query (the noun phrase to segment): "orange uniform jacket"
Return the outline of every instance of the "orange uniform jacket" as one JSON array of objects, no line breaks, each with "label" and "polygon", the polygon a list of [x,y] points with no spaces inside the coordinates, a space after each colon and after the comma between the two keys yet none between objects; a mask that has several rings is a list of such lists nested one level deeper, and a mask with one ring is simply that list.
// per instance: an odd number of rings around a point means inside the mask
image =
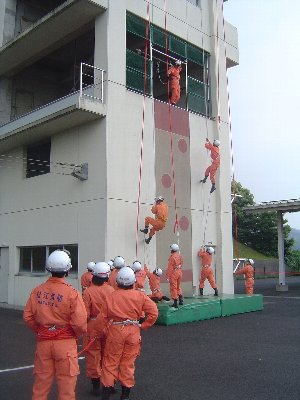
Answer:
[{"label": "orange uniform jacket", "polygon": [[165,223],[167,222],[168,218],[168,206],[165,202],[161,202],[161,203],[156,204],[152,207],[151,212],[156,216],[155,218],[164,222]]},{"label": "orange uniform jacket", "polygon": [[173,252],[169,257],[168,262],[167,271],[166,275],[169,280],[175,273],[176,276],[177,272],[178,271],[182,271],[183,260],[182,255],[177,252]]},{"label": "orange uniform jacket", "polygon": [[145,270],[141,270],[135,273],[136,280],[135,284],[135,288],[140,290],[144,288],[144,286],[146,278],[146,272]]},{"label": "orange uniform jacket", "polygon": [[80,337],[87,329],[87,313],[80,293],[65,281],[61,278],[50,277],[46,282],[33,289],[24,309],[23,318],[26,324],[35,332],[39,334],[43,328],[47,328],[53,326],[64,328],[70,327],[70,337],[75,336]]},{"label": "orange uniform jacket", "polygon": [[85,272],[81,277],[81,284],[83,292],[87,287],[89,287],[91,285],[92,279],[92,273],[89,271]]},{"label": "orange uniform jacket", "polygon": [[116,290],[118,287],[116,280],[116,277],[119,271],[120,270],[116,268],[112,270],[109,277],[108,284],[114,288]]},{"label": "orange uniform jacket", "polygon": [[83,300],[86,308],[87,314],[87,319],[96,318],[100,311],[103,305],[107,303],[107,298],[111,296],[112,292],[114,292],[114,288],[106,283],[100,286],[96,285],[92,283],[90,287],[85,290],[83,294]]},{"label": "orange uniform jacket", "polygon": [[220,160],[220,151],[218,146],[213,146],[210,142],[206,142],[208,143],[205,143],[205,147],[209,150],[210,150],[211,154],[210,153],[211,159],[215,162],[219,162]]},{"label": "orange uniform jacket", "polygon": [[207,266],[211,266],[212,260],[212,255],[205,251],[201,250],[198,252],[198,256],[201,257],[202,261],[202,267]]},{"label": "orange uniform jacket", "polygon": [[[246,288],[253,288],[254,282],[254,269],[251,264],[246,264],[243,268],[239,270],[234,274],[239,275],[245,274],[245,284]],[[251,293],[247,291],[247,293],[248,293],[250,294]]]}]

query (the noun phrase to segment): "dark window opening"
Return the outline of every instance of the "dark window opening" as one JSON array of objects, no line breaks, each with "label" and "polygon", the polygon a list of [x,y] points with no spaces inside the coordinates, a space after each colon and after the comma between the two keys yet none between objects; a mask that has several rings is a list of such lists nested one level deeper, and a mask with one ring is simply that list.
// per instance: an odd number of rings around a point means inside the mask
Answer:
[{"label": "dark window opening", "polygon": [[[127,12],[127,24],[126,49],[127,53],[126,64],[126,87],[140,93],[144,93],[145,77],[145,56],[147,61],[146,80],[146,94],[164,102],[168,102],[171,90],[168,84],[168,74],[167,67],[174,66],[176,61],[180,59],[182,69],[180,75],[180,98],[176,105],[183,108],[196,112],[209,117],[211,113],[210,96],[209,59],[209,53],[168,32],[167,33],[162,29],[150,23],[149,30],[147,48],[147,54],[145,55],[146,43],[146,21],[135,15]],[[167,41],[167,51],[166,48],[166,39]]]},{"label": "dark window opening", "polygon": [[45,174],[50,173],[50,162],[51,142],[49,139],[48,141],[41,143],[28,146],[26,150],[27,150],[26,178],[29,178]]}]

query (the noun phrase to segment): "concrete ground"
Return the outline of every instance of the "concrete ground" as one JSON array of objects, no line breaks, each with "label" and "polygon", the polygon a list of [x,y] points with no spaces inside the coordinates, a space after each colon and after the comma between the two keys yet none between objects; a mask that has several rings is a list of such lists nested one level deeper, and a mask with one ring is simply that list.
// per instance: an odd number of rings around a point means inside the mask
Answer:
[{"label": "concrete ground", "polygon": [[[143,334],[142,352],[136,364],[136,385],[130,397],[134,400],[190,400],[194,399],[217,400],[300,400],[299,368],[300,364],[300,277],[287,278],[289,292],[275,292],[276,279],[256,280],[255,292],[264,294],[264,310],[260,311],[193,323],[174,326],[156,326]],[[34,336],[23,324],[21,311],[0,308],[0,400],[27,400],[31,398],[31,389],[33,380],[32,371],[35,343]],[[81,374],[78,379],[77,390],[77,400],[94,399],[89,393],[90,384],[85,377],[84,360],[80,360]],[[243,281],[237,281],[236,286],[236,293],[244,293]],[[55,387],[48,400],[56,400]],[[112,400],[119,399],[120,393],[111,397]]]}]

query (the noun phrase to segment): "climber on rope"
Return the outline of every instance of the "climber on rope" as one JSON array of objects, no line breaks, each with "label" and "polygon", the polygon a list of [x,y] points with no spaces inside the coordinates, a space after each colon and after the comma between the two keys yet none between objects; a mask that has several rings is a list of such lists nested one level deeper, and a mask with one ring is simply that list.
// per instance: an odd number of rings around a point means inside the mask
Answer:
[{"label": "climber on rope", "polygon": [[251,259],[246,259],[244,265],[244,267],[235,272],[235,275],[245,275],[245,282],[246,294],[253,294],[254,278],[254,267],[253,269],[254,261]]},{"label": "climber on rope", "polygon": [[220,164],[220,152],[219,148],[220,144],[220,141],[215,139],[212,144],[208,139],[206,139],[205,148],[209,149],[210,150],[210,154],[212,161],[211,165],[206,169],[204,179],[200,180],[200,183],[205,183],[209,175],[212,185],[210,192],[211,193],[212,193],[216,190],[215,181],[215,176]]},{"label": "climber on rope", "polygon": [[160,196],[154,199],[155,203],[151,209],[151,212],[155,215],[155,219],[151,217],[147,216],[145,219],[145,228],[140,230],[142,233],[147,234],[149,229],[149,225],[152,225],[152,228],[150,230],[149,236],[145,241],[148,245],[155,234],[155,232],[162,230],[165,226],[168,219],[168,206],[164,201],[164,197]]},{"label": "climber on rope", "polygon": [[169,307],[178,308],[178,302],[179,300],[179,305],[183,305],[183,293],[180,285],[182,277],[182,272],[183,258],[179,251],[179,247],[177,244],[173,244],[170,246],[171,254],[169,257],[166,275],[168,282],[169,280],[171,297],[173,300],[173,304]]},{"label": "climber on rope", "polygon": [[218,296],[218,291],[216,283],[215,283],[213,271],[211,267],[212,261],[212,255],[216,251],[211,247],[207,247],[206,250],[203,246],[198,253],[198,255],[201,259],[202,268],[201,271],[199,288],[200,290],[200,296],[203,296],[203,293],[204,283],[206,279],[208,280],[211,286],[214,290],[215,292],[214,296]]},{"label": "climber on rope", "polygon": [[172,64],[168,70],[168,77],[170,81],[170,91],[171,89],[170,101],[172,105],[176,105],[180,99],[180,74],[182,70],[181,64],[181,60],[176,60],[175,65],[174,67]]}]

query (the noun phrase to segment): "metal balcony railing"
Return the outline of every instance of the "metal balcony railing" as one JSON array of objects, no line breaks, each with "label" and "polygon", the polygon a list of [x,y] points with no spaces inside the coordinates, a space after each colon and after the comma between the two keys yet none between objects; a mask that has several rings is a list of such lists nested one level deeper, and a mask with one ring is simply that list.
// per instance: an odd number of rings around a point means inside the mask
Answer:
[{"label": "metal balcony railing", "polygon": [[84,63],[80,63],[80,97],[84,96],[99,100],[103,103],[103,97],[104,75],[105,71],[103,69]]}]

